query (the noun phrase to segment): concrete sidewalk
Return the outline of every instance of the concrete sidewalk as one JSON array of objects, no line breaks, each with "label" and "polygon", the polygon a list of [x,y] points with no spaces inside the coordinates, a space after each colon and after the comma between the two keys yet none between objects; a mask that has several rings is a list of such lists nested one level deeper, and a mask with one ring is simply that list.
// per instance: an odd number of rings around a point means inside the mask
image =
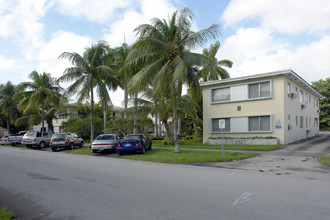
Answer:
[{"label": "concrete sidewalk", "polygon": [[215,167],[231,169],[238,169],[278,175],[288,175],[307,178],[309,179],[320,178],[326,178],[330,180],[330,168],[321,164],[316,159],[321,156],[326,156],[330,154],[330,133],[320,133],[318,136],[290,144],[283,148],[272,151],[258,151],[259,155],[255,157],[237,161],[228,162],[200,163],[194,165]]}]

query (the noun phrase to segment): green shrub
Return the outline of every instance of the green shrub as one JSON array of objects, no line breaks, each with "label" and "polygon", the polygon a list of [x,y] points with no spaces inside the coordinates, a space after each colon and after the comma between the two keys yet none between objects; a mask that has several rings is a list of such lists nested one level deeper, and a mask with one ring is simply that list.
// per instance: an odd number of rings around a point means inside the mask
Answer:
[{"label": "green shrub", "polygon": [[179,140],[179,145],[184,145],[185,143],[185,141],[183,140]]},{"label": "green shrub", "polygon": [[168,141],[167,140],[163,140],[162,143],[164,145],[168,145]]}]

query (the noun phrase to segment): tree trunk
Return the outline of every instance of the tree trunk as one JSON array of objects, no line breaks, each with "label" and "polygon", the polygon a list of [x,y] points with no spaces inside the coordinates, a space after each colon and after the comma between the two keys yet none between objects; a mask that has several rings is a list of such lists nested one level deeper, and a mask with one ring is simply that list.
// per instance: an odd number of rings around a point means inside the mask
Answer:
[{"label": "tree trunk", "polygon": [[41,118],[42,122],[42,128],[41,128],[43,132],[44,130],[44,99],[42,96],[41,100],[42,108],[41,112],[42,110],[42,120]]},{"label": "tree trunk", "polygon": [[178,135],[182,136],[182,122],[181,124],[182,120],[181,118],[178,118]]},{"label": "tree trunk", "polygon": [[155,118],[154,133],[154,137],[159,137],[158,132],[158,114],[156,113],[154,114]]},{"label": "tree trunk", "polygon": [[174,143],[174,138],[170,130],[169,124],[168,124],[167,120],[162,120],[163,124],[164,124],[168,139],[173,145]]},{"label": "tree trunk", "polygon": [[125,109],[124,113],[124,117],[126,120],[127,116],[128,101],[128,91],[127,84],[124,84],[124,111]]},{"label": "tree trunk", "polygon": [[91,89],[91,127],[90,136],[90,140],[91,144],[93,142],[94,132],[94,101],[93,88],[93,84],[91,80],[91,86],[92,84]]},{"label": "tree trunk", "polygon": [[104,126],[103,131],[104,129],[104,134],[106,134],[107,120],[107,106],[105,103],[104,108],[104,112],[103,116],[104,122]]},{"label": "tree trunk", "polygon": [[7,131],[9,135],[10,133],[10,126],[9,113],[9,106],[7,106]]},{"label": "tree trunk", "polygon": [[178,140],[178,120],[177,111],[175,107],[174,108],[174,117],[173,115],[174,123],[174,141],[175,149],[175,153],[180,153],[182,152],[179,145]]},{"label": "tree trunk", "polygon": [[136,94],[138,93],[134,94],[134,113],[133,117],[134,123],[134,129],[133,133],[136,134],[138,133],[137,120],[137,111],[138,105],[137,101],[138,95]]}]

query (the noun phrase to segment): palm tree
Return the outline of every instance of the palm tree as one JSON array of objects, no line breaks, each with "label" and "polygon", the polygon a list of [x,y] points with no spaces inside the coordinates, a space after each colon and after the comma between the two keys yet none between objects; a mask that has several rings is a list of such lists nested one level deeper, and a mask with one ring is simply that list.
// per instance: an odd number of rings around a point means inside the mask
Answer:
[{"label": "palm tree", "polygon": [[15,86],[9,81],[4,85],[0,87],[2,87],[0,90],[0,106],[2,106],[1,111],[1,112],[5,117],[6,115],[7,123],[7,130],[9,134],[10,132],[10,119],[12,115],[15,105],[15,101],[12,98],[16,91]]},{"label": "palm tree", "polygon": [[210,39],[215,39],[220,35],[219,26],[215,24],[206,29],[196,32],[191,31],[193,13],[186,8],[181,11],[175,11],[168,21],[155,18],[151,20],[152,24],[145,24],[138,26],[135,30],[139,36],[138,40],[134,45],[128,59],[128,65],[135,65],[141,63],[145,65],[132,79],[129,86],[132,88],[137,87],[143,87],[151,83],[154,87],[156,93],[159,93],[163,87],[164,83],[170,88],[171,99],[170,103],[173,110],[174,132],[175,152],[181,152],[178,141],[177,129],[178,123],[178,118],[177,114],[182,92],[182,87],[184,83],[188,82],[189,72],[189,68],[193,66],[216,66],[215,62],[211,59],[201,54],[191,52],[190,50],[202,45]]},{"label": "palm tree", "polygon": [[92,143],[94,136],[94,88],[96,88],[97,95],[102,99],[103,103],[110,103],[110,97],[107,89],[111,84],[110,82],[117,80],[113,73],[115,72],[113,68],[106,63],[112,55],[112,51],[106,41],[101,41],[97,44],[86,48],[82,57],[80,54],[73,52],[66,52],[62,53],[59,57],[61,59],[67,59],[71,62],[73,66],[66,69],[63,74],[57,81],[63,82],[67,82],[74,81],[67,89],[68,94],[74,94],[78,93],[78,102],[81,103],[86,99],[90,99],[91,107],[91,128],[90,137]]},{"label": "palm tree", "polygon": [[18,108],[22,111],[24,115],[26,115],[36,110],[38,114],[41,114],[41,119],[42,127],[44,130],[44,123],[45,119],[46,111],[50,110],[49,106],[53,106],[57,107],[61,106],[63,100],[62,89],[58,84],[54,78],[52,78],[50,73],[43,72],[41,75],[36,70],[30,73],[29,77],[33,82],[24,82],[18,85],[18,90],[19,90],[15,96],[15,98],[20,100],[18,104]]},{"label": "palm tree", "polygon": [[213,60],[217,63],[217,66],[204,66],[202,70],[198,71],[198,77],[203,79],[202,80],[205,82],[211,80],[219,80],[219,76],[222,79],[229,78],[229,74],[226,69],[222,68],[222,67],[226,67],[231,68],[233,64],[233,62],[229,60],[226,60],[226,59],[218,61],[216,57],[215,57],[220,47],[220,43],[218,41],[214,44],[211,44],[209,49],[205,48],[204,50],[203,48],[203,55],[207,56]]}]

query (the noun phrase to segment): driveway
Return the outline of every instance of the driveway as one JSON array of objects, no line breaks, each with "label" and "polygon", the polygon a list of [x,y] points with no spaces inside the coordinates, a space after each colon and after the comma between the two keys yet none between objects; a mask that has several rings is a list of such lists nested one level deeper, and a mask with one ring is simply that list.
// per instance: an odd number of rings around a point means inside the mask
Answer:
[{"label": "driveway", "polygon": [[267,152],[258,152],[259,156],[243,160],[223,163],[224,162],[216,163],[208,163],[203,165],[214,167],[247,170],[278,175],[288,175],[300,177],[304,177],[309,179],[322,178],[330,178],[330,175],[324,175],[326,174],[330,174],[330,168],[318,163],[317,158],[321,156],[330,156],[330,133],[323,132],[318,135],[318,136],[301,141],[290,144],[278,150]]}]

